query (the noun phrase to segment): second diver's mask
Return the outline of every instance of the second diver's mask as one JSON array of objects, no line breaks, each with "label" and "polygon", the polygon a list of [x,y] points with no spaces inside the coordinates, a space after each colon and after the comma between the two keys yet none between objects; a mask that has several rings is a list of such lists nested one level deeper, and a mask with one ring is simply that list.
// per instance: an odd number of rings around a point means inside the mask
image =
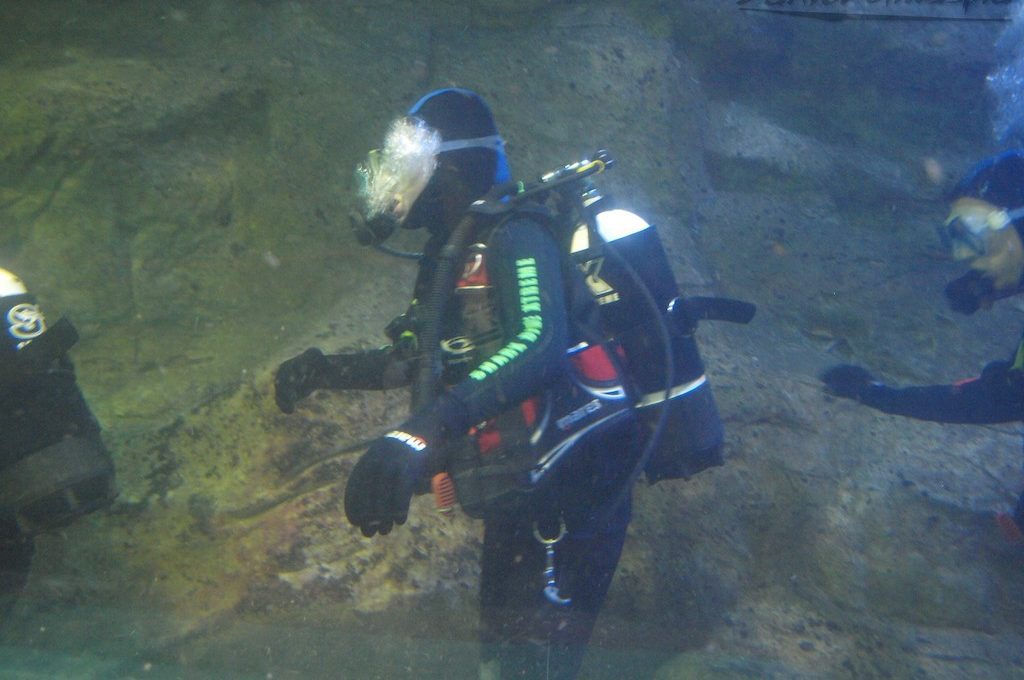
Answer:
[{"label": "second diver's mask", "polygon": [[356,191],[360,207],[351,216],[352,226],[360,243],[364,245],[379,245],[391,235],[397,227],[404,226],[414,205],[426,189],[438,166],[438,155],[445,152],[477,148],[501,151],[505,143],[499,135],[442,141],[441,133],[416,117],[406,116],[396,120],[389,129],[383,148],[370,151],[366,161],[355,170]]},{"label": "second diver's mask", "polygon": [[1018,290],[1024,270],[1024,243],[1013,223],[1016,219],[1024,217],[1024,209],[1007,210],[975,198],[960,198],[953,203],[943,233],[956,260],[969,260],[972,268],[991,280],[993,288],[998,292],[1012,293]]}]

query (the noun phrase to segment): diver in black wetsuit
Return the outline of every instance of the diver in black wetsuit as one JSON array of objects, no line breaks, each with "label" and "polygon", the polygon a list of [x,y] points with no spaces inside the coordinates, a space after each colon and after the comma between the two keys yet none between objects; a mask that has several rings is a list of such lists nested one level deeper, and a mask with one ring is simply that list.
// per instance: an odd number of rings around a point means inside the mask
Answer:
[{"label": "diver in black wetsuit", "polygon": [[67,525],[80,516],[109,504],[116,495],[113,464],[100,436],[100,428],[76,383],[74,369],[66,353],[77,338],[76,331],[64,317],[50,326],[20,279],[9,271],[0,268],[0,621],[27,579],[34,550],[34,535]]},{"label": "diver in black wetsuit", "polygon": [[[502,143],[486,103],[468,90],[448,89],[429,93],[392,127],[384,147],[360,170],[366,207],[353,221],[362,242],[381,242],[395,226],[427,229],[430,233],[416,283],[413,306],[387,328],[393,344],[381,350],[328,356],[313,348],[282,364],[275,377],[275,398],[285,413],[316,388],[379,389],[413,384],[413,414],[403,425],[373,443],[354,468],[344,493],[346,517],[366,535],[385,534],[406,521],[412,494],[423,490],[422,481],[453,469],[455,456],[467,461],[492,446],[496,460],[509,451],[529,450],[528,434],[540,408],[533,399],[562,376],[567,348],[581,342],[593,317],[594,302],[579,273],[564,266],[565,255],[540,208],[518,207],[501,216],[466,217],[470,204],[510,178]],[[642,448],[635,419],[622,417],[557,460],[531,494],[500,493],[488,486],[472,504],[463,494],[500,478],[467,472],[458,491],[460,504],[485,520],[481,583],[482,678],[574,678],[620,555],[631,510],[630,493],[622,488],[636,465]],[[438,326],[444,358],[442,389],[435,389],[416,356],[439,343],[429,338],[431,325]],[[453,285],[436,287],[447,276]]]},{"label": "diver in black wetsuit", "polygon": [[[952,208],[944,231],[956,259],[970,261],[971,271],[950,283],[944,291],[951,306],[957,312],[971,314],[999,299],[1024,291],[1024,151],[1013,150],[985,160],[975,167],[954,189]],[[883,384],[864,368],[850,365],[834,366],[821,377],[830,393],[855,400],[883,412],[937,422],[979,424],[1024,420],[1024,343],[1024,338],[1009,359],[988,363],[979,377],[949,385],[896,388]],[[1023,492],[1012,514],[999,513],[996,518],[1009,541],[1024,544],[1024,496]]]}]

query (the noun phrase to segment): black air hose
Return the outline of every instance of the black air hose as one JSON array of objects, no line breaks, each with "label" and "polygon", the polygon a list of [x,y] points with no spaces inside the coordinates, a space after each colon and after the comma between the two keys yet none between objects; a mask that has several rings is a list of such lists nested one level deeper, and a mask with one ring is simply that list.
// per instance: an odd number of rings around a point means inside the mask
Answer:
[{"label": "black air hose", "polygon": [[420,353],[412,384],[410,411],[414,413],[425,407],[437,394],[441,363],[438,349],[446,310],[459,273],[458,265],[468,239],[477,224],[477,215],[471,212],[466,214],[453,230],[448,240],[441,250],[423,311],[423,326],[419,337]]}]

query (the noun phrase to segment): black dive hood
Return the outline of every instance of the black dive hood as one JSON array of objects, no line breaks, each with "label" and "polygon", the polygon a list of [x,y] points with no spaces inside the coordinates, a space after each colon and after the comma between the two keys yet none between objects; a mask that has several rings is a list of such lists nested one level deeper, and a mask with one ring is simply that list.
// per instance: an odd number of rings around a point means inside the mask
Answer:
[{"label": "black dive hood", "polygon": [[405,116],[394,122],[382,149],[371,152],[366,162],[356,170],[357,192],[363,203],[362,209],[350,213],[350,223],[360,244],[380,247],[397,229],[437,228],[441,218],[440,201],[445,189],[442,174],[434,172],[442,157],[456,173],[470,196],[481,197],[494,186],[508,182],[510,175],[504,145],[489,108],[479,95],[469,90],[457,88],[446,88],[431,92],[415,103]]}]

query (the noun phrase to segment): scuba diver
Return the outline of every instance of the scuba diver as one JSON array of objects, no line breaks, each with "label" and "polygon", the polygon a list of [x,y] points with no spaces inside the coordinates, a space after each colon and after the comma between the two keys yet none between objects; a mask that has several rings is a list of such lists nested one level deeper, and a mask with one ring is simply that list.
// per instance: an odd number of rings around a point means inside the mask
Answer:
[{"label": "scuba diver", "polygon": [[17,275],[0,268],[0,431],[3,440],[0,449],[0,619],[25,583],[34,551],[34,537],[42,532],[66,526],[79,517],[111,504],[116,494],[113,463],[100,435],[100,428],[78,386],[73,366],[66,353],[79,337],[71,324],[64,316],[49,326],[36,302]]},{"label": "scuba diver", "polygon": [[[987,159],[975,166],[953,189],[951,211],[942,234],[955,259],[969,262],[971,270],[946,286],[945,294],[952,309],[966,315],[991,306],[995,301],[1024,291],[1024,150],[1011,150]],[[828,391],[836,396],[853,399],[882,412],[942,423],[990,424],[1024,420],[1024,342],[1023,338],[1008,360],[994,361],[985,366],[979,377],[947,385],[896,388],[882,383],[866,369],[852,365],[838,365],[827,370],[821,377]],[[997,513],[996,519],[1008,541],[1015,544],[1024,544],[1024,496],[1022,492],[1013,513]]]},{"label": "scuba diver", "polygon": [[[450,88],[428,93],[390,127],[384,144],[356,171],[362,208],[351,217],[359,242],[380,247],[396,228],[427,230],[411,307],[385,329],[392,344],[377,350],[329,355],[314,347],[280,365],[275,376],[275,400],[282,411],[292,413],[297,402],[316,389],[383,389],[412,386],[411,417],[372,443],[353,468],[345,489],[345,516],[366,536],[385,535],[407,519],[412,494],[433,491],[440,510],[450,509],[456,501],[468,515],[485,520],[481,588],[482,677],[574,678],[620,556],[631,513],[631,486],[642,470],[650,480],[687,477],[721,462],[722,426],[692,335],[698,320],[730,316],[704,299],[681,300],[656,231],[635,214],[611,208],[585,179],[612,163],[607,155],[563,167],[531,186],[512,182],[503,144],[488,105],[472,91]],[[623,254],[643,258],[644,274],[632,279],[597,242],[617,239]],[[735,301],[744,320],[753,312]],[[657,371],[644,365],[654,353]],[[626,300],[641,308],[628,315]]]}]

